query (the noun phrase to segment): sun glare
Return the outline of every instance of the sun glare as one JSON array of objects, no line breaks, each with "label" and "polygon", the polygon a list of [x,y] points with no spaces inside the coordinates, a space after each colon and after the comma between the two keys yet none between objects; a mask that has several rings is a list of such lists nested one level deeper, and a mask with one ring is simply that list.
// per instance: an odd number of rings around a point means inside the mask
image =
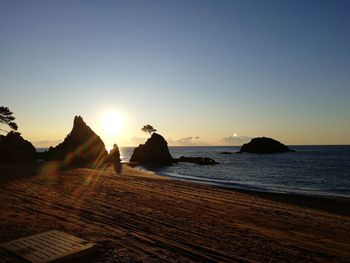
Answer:
[{"label": "sun glare", "polygon": [[114,112],[110,111],[112,112],[107,112],[102,115],[101,120],[101,128],[104,134],[111,137],[112,136],[116,136],[120,134],[124,126],[124,119],[122,114],[118,112]]}]

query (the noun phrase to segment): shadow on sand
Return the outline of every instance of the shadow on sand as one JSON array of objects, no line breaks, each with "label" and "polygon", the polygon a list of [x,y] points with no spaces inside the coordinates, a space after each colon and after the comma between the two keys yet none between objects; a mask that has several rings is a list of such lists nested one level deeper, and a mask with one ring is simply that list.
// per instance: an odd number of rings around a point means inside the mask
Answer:
[{"label": "shadow on sand", "polygon": [[114,169],[117,174],[121,174],[122,172],[122,164],[119,162],[115,162],[113,166],[114,166]]}]

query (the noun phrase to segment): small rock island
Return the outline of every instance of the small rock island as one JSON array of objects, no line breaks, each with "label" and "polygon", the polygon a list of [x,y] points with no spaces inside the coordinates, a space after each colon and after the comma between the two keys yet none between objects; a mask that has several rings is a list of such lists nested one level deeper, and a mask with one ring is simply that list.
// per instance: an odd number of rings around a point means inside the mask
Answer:
[{"label": "small rock island", "polygon": [[141,144],[135,148],[130,160],[132,162],[149,165],[171,165],[174,161],[169,151],[167,143],[165,139],[161,135],[157,133],[153,133],[149,139],[147,140],[145,144]]},{"label": "small rock island", "polygon": [[261,137],[257,138],[253,138],[250,142],[243,145],[238,153],[258,153],[265,154],[274,153],[295,152],[295,151],[290,149],[290,148],[283,144],[278,141],[271,138],[264,137]]},{"label": "small rock island", "polygon": [[168,165],[174,164],[182,162],[191,163],[202,165],[210,165],[219,164],[215,160],[205,157],[188,157],[182,156],[176,159],[172,157],[169,151],[167,141],[160,134],[156,133],[152,133],[151,137],[147,140],[145,144],[141,144],[135,148],[130,160],[130,162],[142,164],[147,165],[157,166]]}]

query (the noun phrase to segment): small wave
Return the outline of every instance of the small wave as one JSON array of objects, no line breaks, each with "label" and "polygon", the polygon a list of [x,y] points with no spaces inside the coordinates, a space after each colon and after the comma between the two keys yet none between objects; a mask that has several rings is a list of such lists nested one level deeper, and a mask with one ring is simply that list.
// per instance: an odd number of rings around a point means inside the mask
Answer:
[{"label": "small wave", "polygon": [[245,190],[263,191],[267,191],[267,189],[263,187],[260,187],[256,185],[248,184],[244,184],[236,182],[224,180],[213,179],[205,178],[201,178],[193,176],[176,174],[174,173],[163,172],[157,173],[161,175],[172,178],[188,181],[197,182],[205,184],[220,186],[229,188],[233,188]]},{"label": "small wave", "polygon": [[[218,186],[227,188],[232,189],[245,190],[261,192],[269,193],[292,194],[299,194],[313,196],[345,197],[349,199],[350,194],[330,192],[326,191],[319,191],[314,189],[308,188],[300,189],[292,187],[287,187],[279,185],[270,185],[260,184],[257,182],[253,184],[243,183],[231,181],[206,178],[199,177],[187,175],[183,175],[174,173],[156,171],[157,174],[171,178],[179,180],[201,183],[207,185]],[[144,167],[139,167],[140,169],[145,170],[149,172],[154,172],[148,170]]]}]

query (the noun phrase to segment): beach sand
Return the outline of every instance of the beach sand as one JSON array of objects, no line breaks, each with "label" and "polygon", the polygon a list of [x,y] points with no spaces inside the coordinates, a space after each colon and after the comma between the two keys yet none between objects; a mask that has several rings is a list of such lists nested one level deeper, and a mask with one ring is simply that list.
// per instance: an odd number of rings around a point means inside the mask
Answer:
[{"label": "beach sand", "polygon": [[[120,175],[116,172],[113,166],[96,170],[84,168],[59,171],[55,162],[49,162],[45,164],[7,165],[0,165],[0,241],[4,242],[54,229],[58,229],[96,243],[100,252],[96,255],[95,262],[161,262],[165,261],[176,262],[201,261],[246,262],[350,262],[350,232],[349,199],[328,199],[237,191],[199,184],[169,179],[123,165]],[[1,249],[0,262],[17,262],[11,255]]]}]

